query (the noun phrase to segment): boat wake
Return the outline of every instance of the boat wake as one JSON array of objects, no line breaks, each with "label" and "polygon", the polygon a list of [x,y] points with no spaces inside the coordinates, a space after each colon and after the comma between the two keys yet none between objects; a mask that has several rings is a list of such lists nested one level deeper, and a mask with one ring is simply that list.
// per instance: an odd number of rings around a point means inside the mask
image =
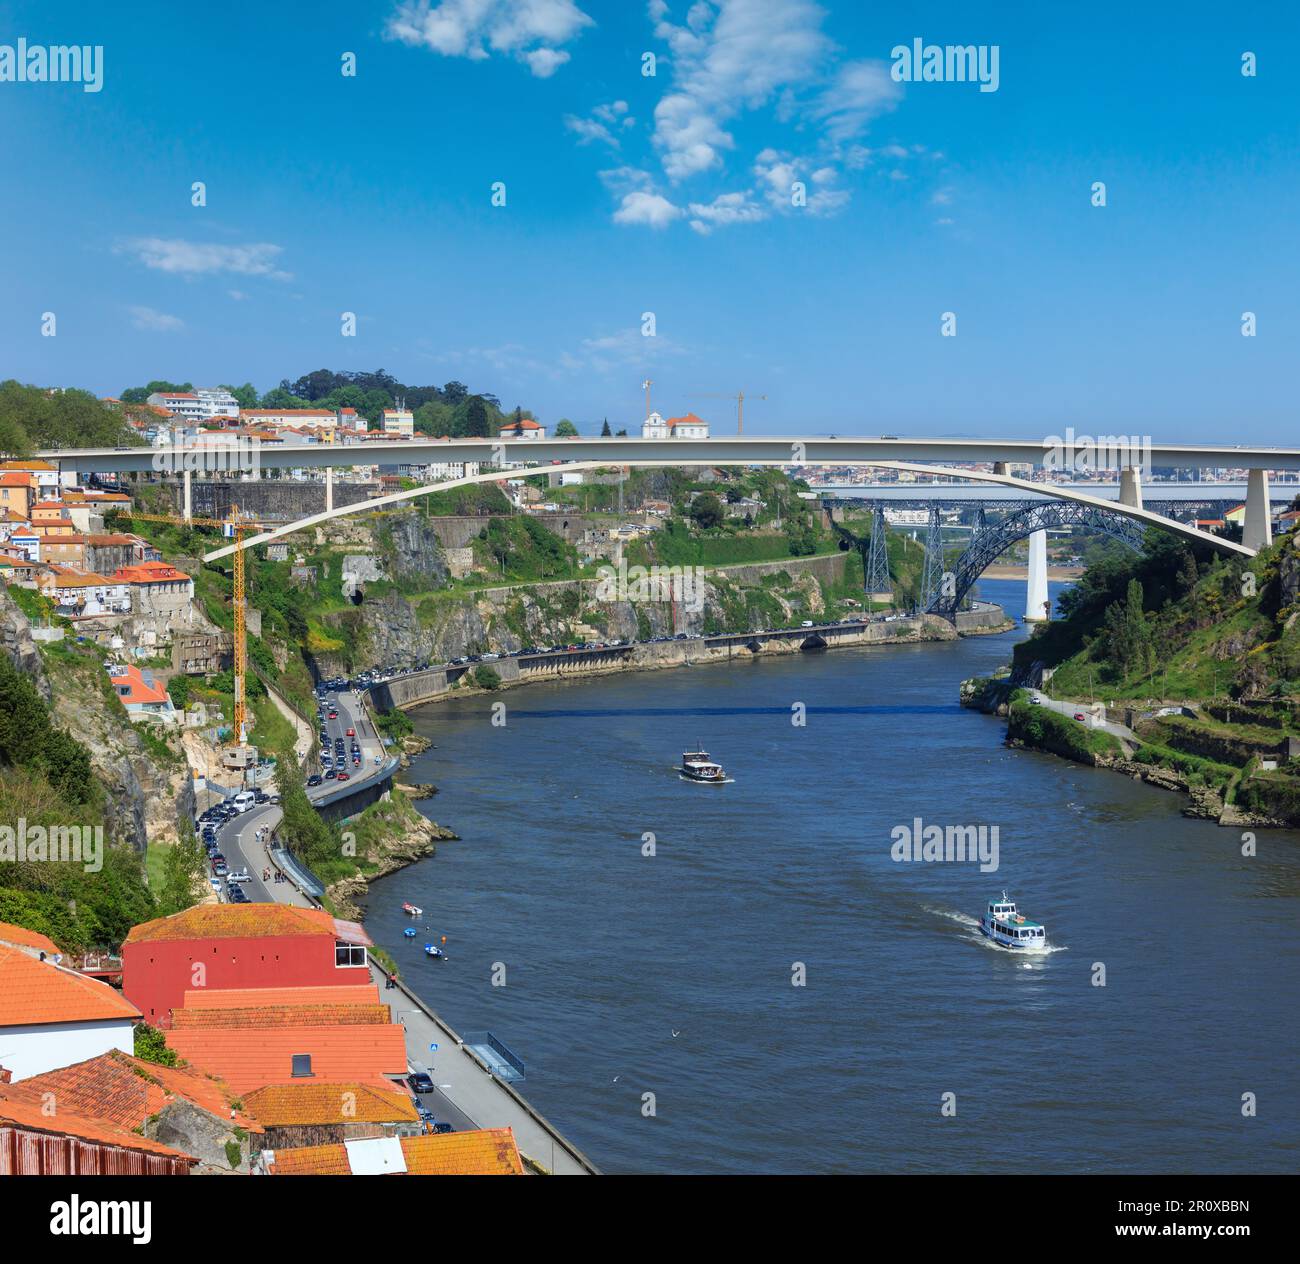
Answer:
[{"label": "boat wake", "polygon": [[679,780],[695,784],[710,785],[717,785],[734,784],[736,779],[727,777],[705,781],[695,777],[691,777],[679,772]]}]

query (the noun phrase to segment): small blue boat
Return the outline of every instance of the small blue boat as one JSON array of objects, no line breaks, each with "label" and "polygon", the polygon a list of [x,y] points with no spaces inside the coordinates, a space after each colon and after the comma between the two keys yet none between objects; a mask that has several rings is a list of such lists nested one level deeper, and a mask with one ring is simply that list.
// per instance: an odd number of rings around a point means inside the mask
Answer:
[{"label": "small blue boat", "polygon": [[403,934],[406,938],[415,938],[417,933],[415,929],[407,927],[409,928],[404,929]]},{"label": "small blue boat", "polygon": [[440,959],[446,956],[440,948],[433,944],[426,944],[424,948],[425,954],[430,957]]},{"label": "small blue boat", "polygon": [[1012,950],[1028,952],[1046,952],[1046,932],[1043,924],[1026,918],[1017,911],[1016,903],[1008,898],[1004,890],[1001,900],[990,900],[986,912],[980,919],[979,928],[982,933],[999,946]]}]

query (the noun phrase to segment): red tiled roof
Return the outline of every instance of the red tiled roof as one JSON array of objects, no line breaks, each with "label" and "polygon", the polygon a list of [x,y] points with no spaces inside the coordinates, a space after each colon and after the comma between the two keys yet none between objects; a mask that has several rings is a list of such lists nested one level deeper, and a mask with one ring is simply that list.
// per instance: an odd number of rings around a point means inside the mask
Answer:
[{"label": "red tiled roof", "polygon": [[213,1079],[191,1070],[165,1067],[144,1061],[119,1050],[112,1050],[97,1057],[28,1078],[3,1088],[8,1099],[40,1106],[51,1093],[59,1112],[67,1111],[84,1118],[129,1131],[142,1125],[144,1121],[175,1100],[183,1099],[217,1117],[255,1131],[262,1131],[261,1126],[245,1114],[231,1115],[232,1095]]},{"label": "red tiled roof", "polygon": [[[128,665],[114,665],[109,676],[111,684],[124,705],[128,703],[165,703],[169,697],[165,688],[159,685],[152,685],[145,680],[139,668]],[[59,586],[66,586],[66,581],[60,580]]]},{"label": "red tiled roof", "polygon": [[10,1099],[8,1095],[15,1086],[0,1086],[0,1124],[11,1123],[25,1129],[58,1136],[68,1136],[142,1152],[184,1159],[192,1164],[198,1162],[197,1158],[184,1152],[121,1129],[60,1111],[52,1116],[46,1114],[42,1108]]},{"label": "red tiled roof", "polygon": [[244,1008],[173,1008],[173,1029],[218,1028],[250,1028],[388,1024],[391,1020],[388,1006],[378,1003],[368,1005],[316,1003],[255,1006]]},{"label": "red tiled roof", "polygon": [[511,421],[500,426],[498,430],[503,431],[514,429],[521,429],[525,430],[538,429],[542,428],[540,424],[528,418],[524,418],[517,421]]},{"label": "red tiled roof", "polygon": [[372,1005],[380,1002],[379,986],[373,984],[356,986],[319,986],[224,989],[194,989],[185,991],[183,1005],[186,1010],[215,1009],[240,1009],[258,1006],[327,1004],[336,1005]]},{"label": "red tiled roof", "polygon": [[698,425],[706,425],[708,424],[692,412],[680,417],[668,419],[667,424],[670,428],[679,424]]},{"label": "red tiled roof", "polygon": [[0,945],[21,946],[43,951],[50,955],[61,955],[61,951],[49,937],[16,924],[0,923]]},{"label": "red tiled roof", "polygon": [[[407,1175],[524,1175],[524,1170],[511,1127],[442,1134],[424,1134],[399,1139]],[[275,1150],[270,1170],[272,1175],[351,1175],[348,1149],[341,1144]]]},{"label": "red tiled roof", "polygon": [[110,986],[48,961],[42,962],[19,949],[0,946],[0,1027],[121,1019],[139,1020],[141,1012]]},{"label": "red tiled roof", "polygon": [[136,584],[144,583],[185,581],[189,580],[190,576],[167,564],[154,561],[117,568],[111,578],[118,581]]},{"label": "red tiled roof", "polygon": [[330,936],[368,947],[372,942],[360,924],[335,918],[325,911],[261,903],[251,903],[246,905],[198,905],[173,915],[133,926],[124,942],[128,944],[146,941],[295,936]]},{"label": "red tiled roof", "polygon": [[32,481],[30,473],[26,473],[19,471],[2,471],[0,475],[0,486],[20,486],[30,488]]},{"label": "red tiled roof", "polygon": [[243,1095],[244,1108],[266,1127],[339,1124],[350,1122],[392,1123],[417,1120],[417,1113],[408,1095],[396,1089],[386,1091],[366,1083],[298,1081],[290,1084],[268,1085]]},{"label": "red tiled roof", "polygon": [[386,1076],[406,1073],[405,1031],[401,1026],[364,1024],[309,1027],[286,1027],[261,1031],[254,1041],[243,1027],[171,1029],[167,1034],[167,1045],[195,1066],[226,1081],[237,1094],[267,1085],[294,1082],[292,1059],[295,1054],[311,1054],[312,1079],[326,1081],[356,1081],[380,1084]]}]

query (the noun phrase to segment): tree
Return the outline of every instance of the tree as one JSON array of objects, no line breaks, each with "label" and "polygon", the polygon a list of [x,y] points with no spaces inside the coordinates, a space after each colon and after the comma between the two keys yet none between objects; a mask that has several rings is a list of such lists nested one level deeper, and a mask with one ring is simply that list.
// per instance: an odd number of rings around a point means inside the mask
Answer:
[{"label": "tree", "polygon": [[601,437],[610,437],[612,433],[610,425],[606,417],[603,422],[603,425],[600,433]]},{"label": "tree", "polygon": [[167,916],[193,906],[197,901],[195,890],[205,870],[206,852],[192,831],[186,831],[177,843],[167,848],[163,864],[163,882],[158,897],[162,915]]},{"label": "tree", "polygon": [[490,438],[488,410],[487,405],[481,396],[472,396],[467,402],[465,413],[465,437]]},{"label": "tree", "polygon": [[561,418],[556,425],[554,433],[554,437],[577,437],[579,433],[577,428],[573,422],[567,418]]},{"label": "tree", "polygon": [[229,391],[235,398],[237,403],[241,409],[253,409],[258,406],[259,396],[255,387],[250,383],[246,383],[241,386],[225,385],[220,388]]},{"label": "tree", "polygon": [[719,497],[714,492],[703,492],[694,499],[688,511],[696,526],[702,529],[710,529],[720,527],[725,520],[725,510]]}]

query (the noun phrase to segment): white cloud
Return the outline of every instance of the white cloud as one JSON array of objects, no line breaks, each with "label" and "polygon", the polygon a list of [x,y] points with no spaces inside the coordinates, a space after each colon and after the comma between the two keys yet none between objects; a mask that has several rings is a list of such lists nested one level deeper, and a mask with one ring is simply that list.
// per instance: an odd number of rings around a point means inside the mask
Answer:
[{"label": "white cloud", "polygon": [[741,223],[757,222],[767,218],[768,212],[753,201],[750,192],[733,192],[720,195],[709,204],[691,203],[689,207],[691,228],[702,235],[707,235],[716,227],[725,227]]},{"label": "white cloud", "polygon": [[190,276],[214,273],[231,273],[253,276],[265,276],[279,280],[288,280],[292,275],[277,268],[274,263],[284,248],[270,243],[231,245],[192,242],[187,240],[148,237],[128,240],[117,247],[117,251],[130,254],[147,267],[167,273]]},{"label": "white cloud", "polygon": [[614,221],[619,224],[646,226],[655,229],[663,229],[682,216],[683,210],[659,194],[643,191],[635,191],[624,194],[619,207],[614,214]]},{"label": "white cloud", "polygon": [[825,12],[810,0],[701,0],[690,7],[684,26],[670,22],[665,4],[651,3],[650,11],[657,36],[669,44],[674,72],[673,89],[657,106],[655,139],[667,174],[674,182],[721,164],[721,150],[733,148],[734,141],[724,124],[745,110],[758,108],[785,90],[816,82],[834,46],[820,28]]},{"label": "white cloud", "polygon": [[620,141],[611,129],[631,127],[635,121],[627,114],[628,108],[626,101],[620,101],[599,105],[593,109],[591,119],[569,114],[565,115],[563,121],[566,128],[578,135],[580,145],[597,141],[605,143],[616,149],[620,147]]},{"label": "white cloud", "polygon": [[815,115],[824,122],[829,137],[836,142],[848,141],[858,136],[872,119],[896,106],[902,95],[902,88],[893,81],[885,62],[874,60],[862,60],[847,63],[840,68],[831,85],[821,96],[815,109]]},{"label": "white cloud", "polygon": [[387,37],[411,46],[424,47],[443,55],[484,61],[494,52],[510,55],[521,61],[539,78],[549,77],[571,57],[560,47],[576,38],[593,21],[571,0],[438,0],[402,0],[391,15],[384,30]]},{"label": "white cloud", "polygon": [[134,328],[154,332],[174,332],[184,328],[184,321],[177,317],[146,306],[137,305],[128,308]]},{"label": "white cloud", "polygon": [[649,189],[652,183],[652,179],[649,173],[642,169],[625,165],[617,168],[603,170],[598,173],[600,179],[610,191],[616,195],[638,189]]}]

